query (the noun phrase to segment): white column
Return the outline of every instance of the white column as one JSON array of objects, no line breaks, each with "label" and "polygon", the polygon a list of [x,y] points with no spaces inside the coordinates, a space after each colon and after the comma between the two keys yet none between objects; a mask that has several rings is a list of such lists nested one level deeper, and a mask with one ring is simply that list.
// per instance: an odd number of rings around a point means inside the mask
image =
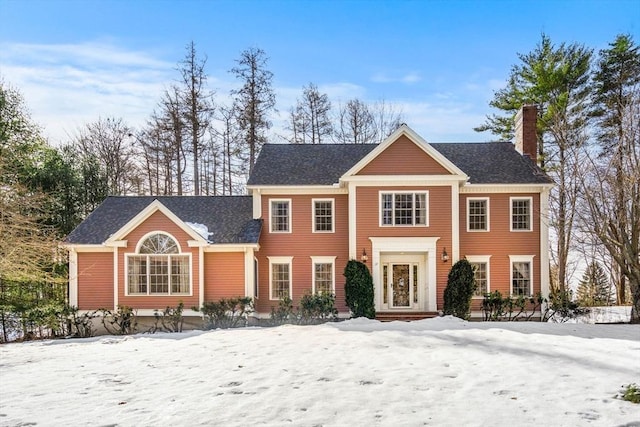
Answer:
[{"label": "white column", "polygon": [[77,252],[72,248],[69,252],[69,274],[68,272],[69,300],[68,302],[70,306],[78,307],[78,266],[77,264],[78,260],[78,256]]}]

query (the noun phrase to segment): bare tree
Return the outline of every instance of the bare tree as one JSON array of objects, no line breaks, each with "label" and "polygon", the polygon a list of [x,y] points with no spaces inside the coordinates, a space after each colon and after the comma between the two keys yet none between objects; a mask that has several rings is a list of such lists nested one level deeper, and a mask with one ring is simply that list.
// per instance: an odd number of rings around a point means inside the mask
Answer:
[{"label": "bare tree", "polygon": [[297,101],[296,108],[291,110],[290,121],[290,129],[293,134],[291,142],[296,143],[303,143],[320,144],[333,134],[333,125],[330,119],[329,115],[331,108],[331,103],[327,95],[319,92],[317,86],[310,82],[309,85],[303,88],[303,97]]},{"label": "bare tree", "polygon": [[259,149],[266,141],[265,132],[273,125],[267,116],[275,107],[275,96],[272,86],[273,74],[266,68],[268,59],[264,51],[258,48],[249,48],[241,53],[240,58],[236,61],[238,65],[230,70],[241,81],[242,87],[231,92],[234,97],[234,110],[236,114],[238,125],[242,133],[241,139],[248,152],[249,173],[252,172]]},{"label": "bare tree", "polygon": [[[593,234],[606,249],[629,284],[632,304],[631,323],[640,323],[640,91],[636,90],[632,101],[627,102],[620,118],[621,128],[624,132],[618,142],[615,155],[598,155],[602,153],[591,153],[587,162],[583,163],[584,172],[581,187],[581,193],[584,206],[579,210],[581,217],[581,224],[585,232]],[[624,194],[622,204],[616,194]]]},{"label": "bare tree", "polygon": [[340,106],[337,119],[337,123],[335,137],[336,141],[342,143],[352,143],[357,144],[372,143],[377,140],[377,128],[375,124],[375,119],[367,104],[358,99],[351,99],[344,106]]},{"label": "bare tree", "polygon": [[374,118],[374,122],[376,127],[377,143],[381,142],[397,129],[398,129],[403,122],[403,116],[401,111],[397,111],[392,105],[387,104],[384,100],[380,100],[372,105],[370,109]]},{"label": "bare tree", "polygon": [[108,182],[108,193],[114,195],[126,195],[133,189],[131,177],[137,173],[136,165],[133,159],[133,136],[132,129],[120,118],[99,118],[98,121],[86,124],[77,137],[76,142],[84,159],[95,159],[103,170]]}]

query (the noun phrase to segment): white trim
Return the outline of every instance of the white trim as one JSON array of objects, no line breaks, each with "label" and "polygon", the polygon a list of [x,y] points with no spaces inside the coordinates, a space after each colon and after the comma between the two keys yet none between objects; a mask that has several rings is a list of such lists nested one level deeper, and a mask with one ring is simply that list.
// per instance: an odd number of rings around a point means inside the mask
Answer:
[{"label": "white trim", "polygon": [[[176,254],[142,254],[135,252],[137,253],[124,253],[124,267],[123,271],[124,275],[124,295],[127,297],[159,297],[182,296],[193,296],[193,260],[192,253],[188,252]],[[183,257],[188,257],[189,265],[189,293],[171,293],[171,283],[168,283],[168,293],[151,293],[151,284],[147,281],[147,293],[129,293],[128,284],[128,270],[129,258],[134,257],[144,257],[145,255],[149,261],[149,257],[168,257],[168,261],[169,271],[171,267],[170,257],[174,256]],[[147,262],[147,279],[151,273],[150,273],[149,265]]]},{"label": "white trim", "polygon": [[251,268],[253,271],[253,282],[251,285],[253,289],[252,294],[252,298],[257,299],[259,299],[259,264],[258,260],[255,256],[255,254],[254,253],[253,262]]},{"label": "white trim", "polygon": [[135,253],[138,254],[140,253],[140,248],[144,241],[153,235],[157,234],[161,234],[170,237],[174,241],[178,248],[178,253],[183,253],[182,249],[178,239],[177,239],[171,234],[165,231],[161,230],[155,230],[147,233],[140,238],[137,243],[135,249]]},{"label": "white trim", "polygon": [[[292,210],[293,212],[292,199],[290,198],[268,198],[269,212],[269,225],[268,229],[269,233],[278,234],[288,234],[292,233]],[[287,213],[288,215],[288,230],[284,231],[280,230],[274,230],[273,213],[272,211],[273,203],[280,203],[284,202],[288,203]]]},{"label": "white trim", "polygon": [[316,285],[315,264],[331,264],[331,272],[332,278],[331,291],[335,296],[335,262],[336,256],[311,256],[312,264],[312,293],[315,294],[316,292]]},{"label": "white trim", "polygon": [[453,183],[461,184],[465,182],[467,178],[454,175],[365,175],[361,176],[353,176],[341,178],[341,182],[349,183],[354,182],[361,186],[415,186],[419,187],[430,186],[447,186]]},{"label": "white trim", "polygon": [[543,297],[548,296],[550,292],[549,275],[549,197],[550,189],[547,189],[540,194],[540,213],[539,217],[540,225],[540,285],[540,291]]},{"label": "white trim", "polygon": [[293,299],[293,292],[292,288],[293,278],[293,273],[292,264],[293,256],[268,256],[267,258],[269,261],[269,300],[274,301],[279,301],[279,298],[273,298],[273,289],[272,284],[273,273],[272,266],[275,264],[288,264],[289,268],[289,298]]},{"label": "white trim", "polygon": [[69,286],[69,291],[68,302],[69,306],[76,307],[77,309],[78,303],[78,255],[76,251],[70,248],[69,253],[69,270],[68,274]]},{"label": "white trim", "polygon": [[158,200],[155,199],[126,224],[113,234],[105,241],[105,245],[113,244],[116,241],[120,240],[141,224],[158,210],[162,213],[179,227],[183,231],[193,239],[197,241],[206,242],[206,240],[194,230],[194,229],[187,225],[178,217]]},{"label": "white trim", "polygon": [[[411,190],[405,191],[394,191],[378,190],[378,200],[379,204],[378,208],[379,220],[378,226],[382,228],[403,227],[429,227],[429,213],[430,209],[429,196],[429,191],[425,190],[415,191]],[[401,194],[412,194],[412,224],[395,224],[395,196]],[[415,224],[415,202],[417,194],[425,194],[425,224]],[[391,224],[383,224],[383,203],[382,199],[383,195],[392,195],[392,211]]]},{"label": "white trim", "polygon": [[363,169],[367,165],[376,158],[403,135],[407,137],[412,142],[453,175],[457,175],[468,179],[467,175],[448,159],[434,148],[425,140],[408,126],[404,124],[401,126],[345,173],[341,179],[355,175]]},{"label": "white trim", "polygon": [[530,263],[529,272],[529,283],[530,287],[529,291],[529,295],[524,296],[532,296],[533,294],[534,283],[533,282],[533,272],[534,264],[533,262],[535,255],[509,255],[510,263],[510,273],[509,280],[510,296],[513,296],[513,264],[516,262],[526,262]]},{"label": "white trim", "polygon": [[245,297],[249,297],[253,298],[253,291],[254,283],[253,279],[254,275],[254,253],[252,248],[246,248],[244,255],[244,269],[245,291]]},{"label": "white trim", "polygon": [[[534,228],[533,225],[533,197],[529,196],[513,196],[509,198],[509,210],[510,214],[509,216],[510,232],[532,232]],[[529,229],[513,229],[513,201],[521,201],[526,199],[529,203]]]},{"label": "white trim", "polygon": [[[466,197],[466,222],[467,232],[474,233],[482,233],[490,231],[490,197]],[[485,212],[485,217],[486,229],[473,229],[475,230],[470,229],[470,205],[469,207],[471,201],[486,201]]]},{"label": "white trim", "polygon": [[244,252],[249,249],[257,251],[260,247],[260,245],[256,243],[257,244],[216,244],[203,247],[203,251],[207,253],[212,252]]},{"label": "white trim", "polygon": [[[204,262],[205,264],[204,255],[204,247],[198,247],[199,267],[198,274],[199,278],[199,282],[198,299],[199,303],[198,308],[203,307],[204,301],[205,290],[204,275]],[[189,269],[192,269],[191,265]],[[193,287],[193,280],[192,285]]]},{"label": "white trim", "polygon": [[248,190],[252,197],[252,203],[253,219],[260,219],[262,216],[262,205],[261,188],[254,188]]},{"label": "white trim", "polygon": [[[325,234],[335,233],[335,198],[312,198],[311,204],[312,226],[312,233]],[[331,231],[322,230],[320,231],[316,230],[316,224],[315,203],[318,202],[331,202]]]},{"label": "white trim", "polygon": [[451,233],[452,245],[451,264],[452,264],[458,261],[460,256],[460,249],[459,251],[460,243],[460,222],[459,193],[459,187],[455,185],[451,185]]},{"label": "white trim", "polygon": [[[486,293],[491,292],[490,269],[490,261],[491,255],[466,255],[466,258],[469,263],[486,263],[486,274],[487,286]],[[475,296],[474,294],[473,299],[482,299],[484,296]]]},{"label": "white trim", "polygon": [[551,189],[554,185],[552,184],[470,184],[466,183],[460,190],[461,194],[478,193],[539,193],[543,191]]},{"label": "white trim", "polygon": [[440,237],[368,237],[372,244],[372,252],[371,256],[372,264],[372,273],[374,285],[376,289],[375,304],[376,310],[380,310],[383,304],[381,288],[382,282],[380,275],[380,271],[381,253],[394,252],[398,253],[403,252],[409,252],[426,255],[426,265],[427,275],[425,284],[428,288],[426,298],[426,311],[437,311],[437,295],[436,291],[437,285],[437,266],[436,261],[440,259],[436,251],[436,244]]},{"label": "white trim", "polygon": [[357,249],[356,247],[357,241],[357,187],[354,182],[349,182],[348,185],[349,192],[348,193],[348,220],[349,228],[348,226],[349,246],[349,259],[357,259]]},{"label": "white trim", "polygon": [[[255,192],[259,192],[262,196],[277,195],[325,195],[346,194],[347,192],[344,187],[340,187],[338,183],[324,186],[321,185],[315,186],[296,185],[254,186],[247,186],[248,191],[255,195]],[[255,213],[255,205],[254,207],[254,215]]]}]

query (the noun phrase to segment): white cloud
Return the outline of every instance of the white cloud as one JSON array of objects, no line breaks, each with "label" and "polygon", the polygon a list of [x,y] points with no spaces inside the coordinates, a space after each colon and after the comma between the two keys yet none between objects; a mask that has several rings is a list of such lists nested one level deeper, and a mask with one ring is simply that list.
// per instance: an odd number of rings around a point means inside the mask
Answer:
[{"label": "white cloud", "polygon": [[394,75],[390,75],[384,72],[380,72],[373,75],[370,80],[375,83],[396,83],[411,84],[416,83],[422,80],[422,78],[418,72],[412,71],[405,74]]}]

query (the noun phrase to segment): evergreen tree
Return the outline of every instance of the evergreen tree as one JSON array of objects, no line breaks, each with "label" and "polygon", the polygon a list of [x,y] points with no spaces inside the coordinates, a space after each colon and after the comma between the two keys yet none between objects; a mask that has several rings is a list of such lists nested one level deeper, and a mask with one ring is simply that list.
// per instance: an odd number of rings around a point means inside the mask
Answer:
[{"label": "evergreen tree", "polygon": [[611,304],[612,296],[611,287],[607,277],[604,271],[598,262],[592,261],[588,266],[584,273],[577,290],[577,297],[578,301],[581,306],[605,306]]},{"label": "evergreen tree", "polygon": [[473,268],[467,259],[462,259],[454,264],[448,275],[448,281],[444,293],[444,304],[443,311],[445,315],[452,315],[467,320],[469,319],[471,302],[476,286]]}]

